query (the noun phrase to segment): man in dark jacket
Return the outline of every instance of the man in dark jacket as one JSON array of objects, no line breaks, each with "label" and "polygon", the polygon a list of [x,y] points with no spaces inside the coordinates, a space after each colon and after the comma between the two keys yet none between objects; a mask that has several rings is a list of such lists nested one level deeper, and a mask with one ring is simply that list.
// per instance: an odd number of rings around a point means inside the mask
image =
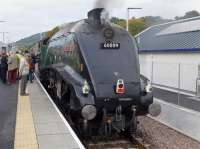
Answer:
[{"label": "man in dark jacket", "polygon": [[2,54],[0,52],[0,80],[1,78],[1,60]]},{"label": "man in dark jacket", "polygon": [[8,58],[5,52],[2,53],[1,62],[1,78],[4,84],[5,82],[6,84],[7,77],[8,63],[7,65]]}]

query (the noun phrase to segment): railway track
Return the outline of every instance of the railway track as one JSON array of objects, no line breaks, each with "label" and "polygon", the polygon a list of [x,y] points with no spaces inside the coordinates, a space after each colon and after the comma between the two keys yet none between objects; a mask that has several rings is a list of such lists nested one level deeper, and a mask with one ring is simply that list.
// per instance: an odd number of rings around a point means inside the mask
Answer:
[{"label": "railway track", "polygon": [[[149,149],[150,147],[150,145],[144,143],[143,139],[132,136],[128,136],[125,134],[115,134],[115,136],[107,138],[103,137],[91,137],[87,138],[87,140],[83,138],[79,135],[77,134],[80,138],[80,139],[83,143],[86,148],[87,149]],[[69,122],[72,120],[68,117],[68,115],[63,111],[62,107],[58,106],[60,110],[63,114],[70,124],[73,124]],[[73,125],[72,128],[74,128]]]},{"label": "railway track", "polygon": [[104,139],[103,141],[103,139],[99,139],[99,141],[97,138],[88,140],[84,140],[83,142],[86,148],[87,149],[149,149],[150,145],[146,144],[141,140],[143,139],[133,137],[133,136],[129,137],[125,137],[121,138],[123,137],[113,138],[108,140]]}]

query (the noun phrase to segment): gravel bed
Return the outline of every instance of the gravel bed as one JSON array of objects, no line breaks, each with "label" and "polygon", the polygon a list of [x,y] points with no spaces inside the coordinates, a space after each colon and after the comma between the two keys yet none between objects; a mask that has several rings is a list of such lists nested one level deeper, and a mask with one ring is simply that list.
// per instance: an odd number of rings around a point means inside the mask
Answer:
[{"label": "gravel bed", "polygon": [[176,131],[156,121],[148,117],[139,117],[138,119],[140,123],[138,127],[139,131],[138,132],[145,141],[146,143],[151,144],[151,145],[150,149],[200,149],[200,142],[198,142]]}]

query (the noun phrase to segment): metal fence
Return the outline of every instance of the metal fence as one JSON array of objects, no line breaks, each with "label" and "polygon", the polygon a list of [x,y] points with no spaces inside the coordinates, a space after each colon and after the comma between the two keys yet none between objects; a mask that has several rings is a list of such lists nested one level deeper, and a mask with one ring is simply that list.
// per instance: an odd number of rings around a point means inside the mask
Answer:
[{"label": "metal fence", "polygon": [[196,98],[200,96],[200,75],[199,73],[200,67],[198,64],[186,63],[166,62],[160,61],[140,60],[141,71],[141,75],[142,74],[146,76],[150,79],[153,86],[160,88],[163,88],[167,90],[173,91],[174,94],[173,99],[176,104],[180,105],[180,99],[183,99],[182,94],[187,95],[193,96],[194,98],[198,100],[198,98]]}]

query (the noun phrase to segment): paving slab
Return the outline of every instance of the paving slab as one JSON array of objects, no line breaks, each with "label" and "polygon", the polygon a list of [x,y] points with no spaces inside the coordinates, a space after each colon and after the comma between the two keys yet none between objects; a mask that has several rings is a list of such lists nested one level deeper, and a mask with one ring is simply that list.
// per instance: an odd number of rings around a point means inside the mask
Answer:
[{"label": "paving slab", "polygon": [[[72,138],[70,134],[59,134],[55,135],[39,135],[38,138],[39,148],[46,149],[79,149],[79,148],[76,144],[76,143],[73,138]],[[54,143],[49,143],[52,142]]]},{"label": "paving slab", "polygon": [[64,134],[68,133],[66,134],[70,133],[68,129],[67,129],[63,123],[38,123],[40,124],[36,125],[36,130],[38,133],[38,135],[42,135],[51,134],[49,135],[58,134]]}]

